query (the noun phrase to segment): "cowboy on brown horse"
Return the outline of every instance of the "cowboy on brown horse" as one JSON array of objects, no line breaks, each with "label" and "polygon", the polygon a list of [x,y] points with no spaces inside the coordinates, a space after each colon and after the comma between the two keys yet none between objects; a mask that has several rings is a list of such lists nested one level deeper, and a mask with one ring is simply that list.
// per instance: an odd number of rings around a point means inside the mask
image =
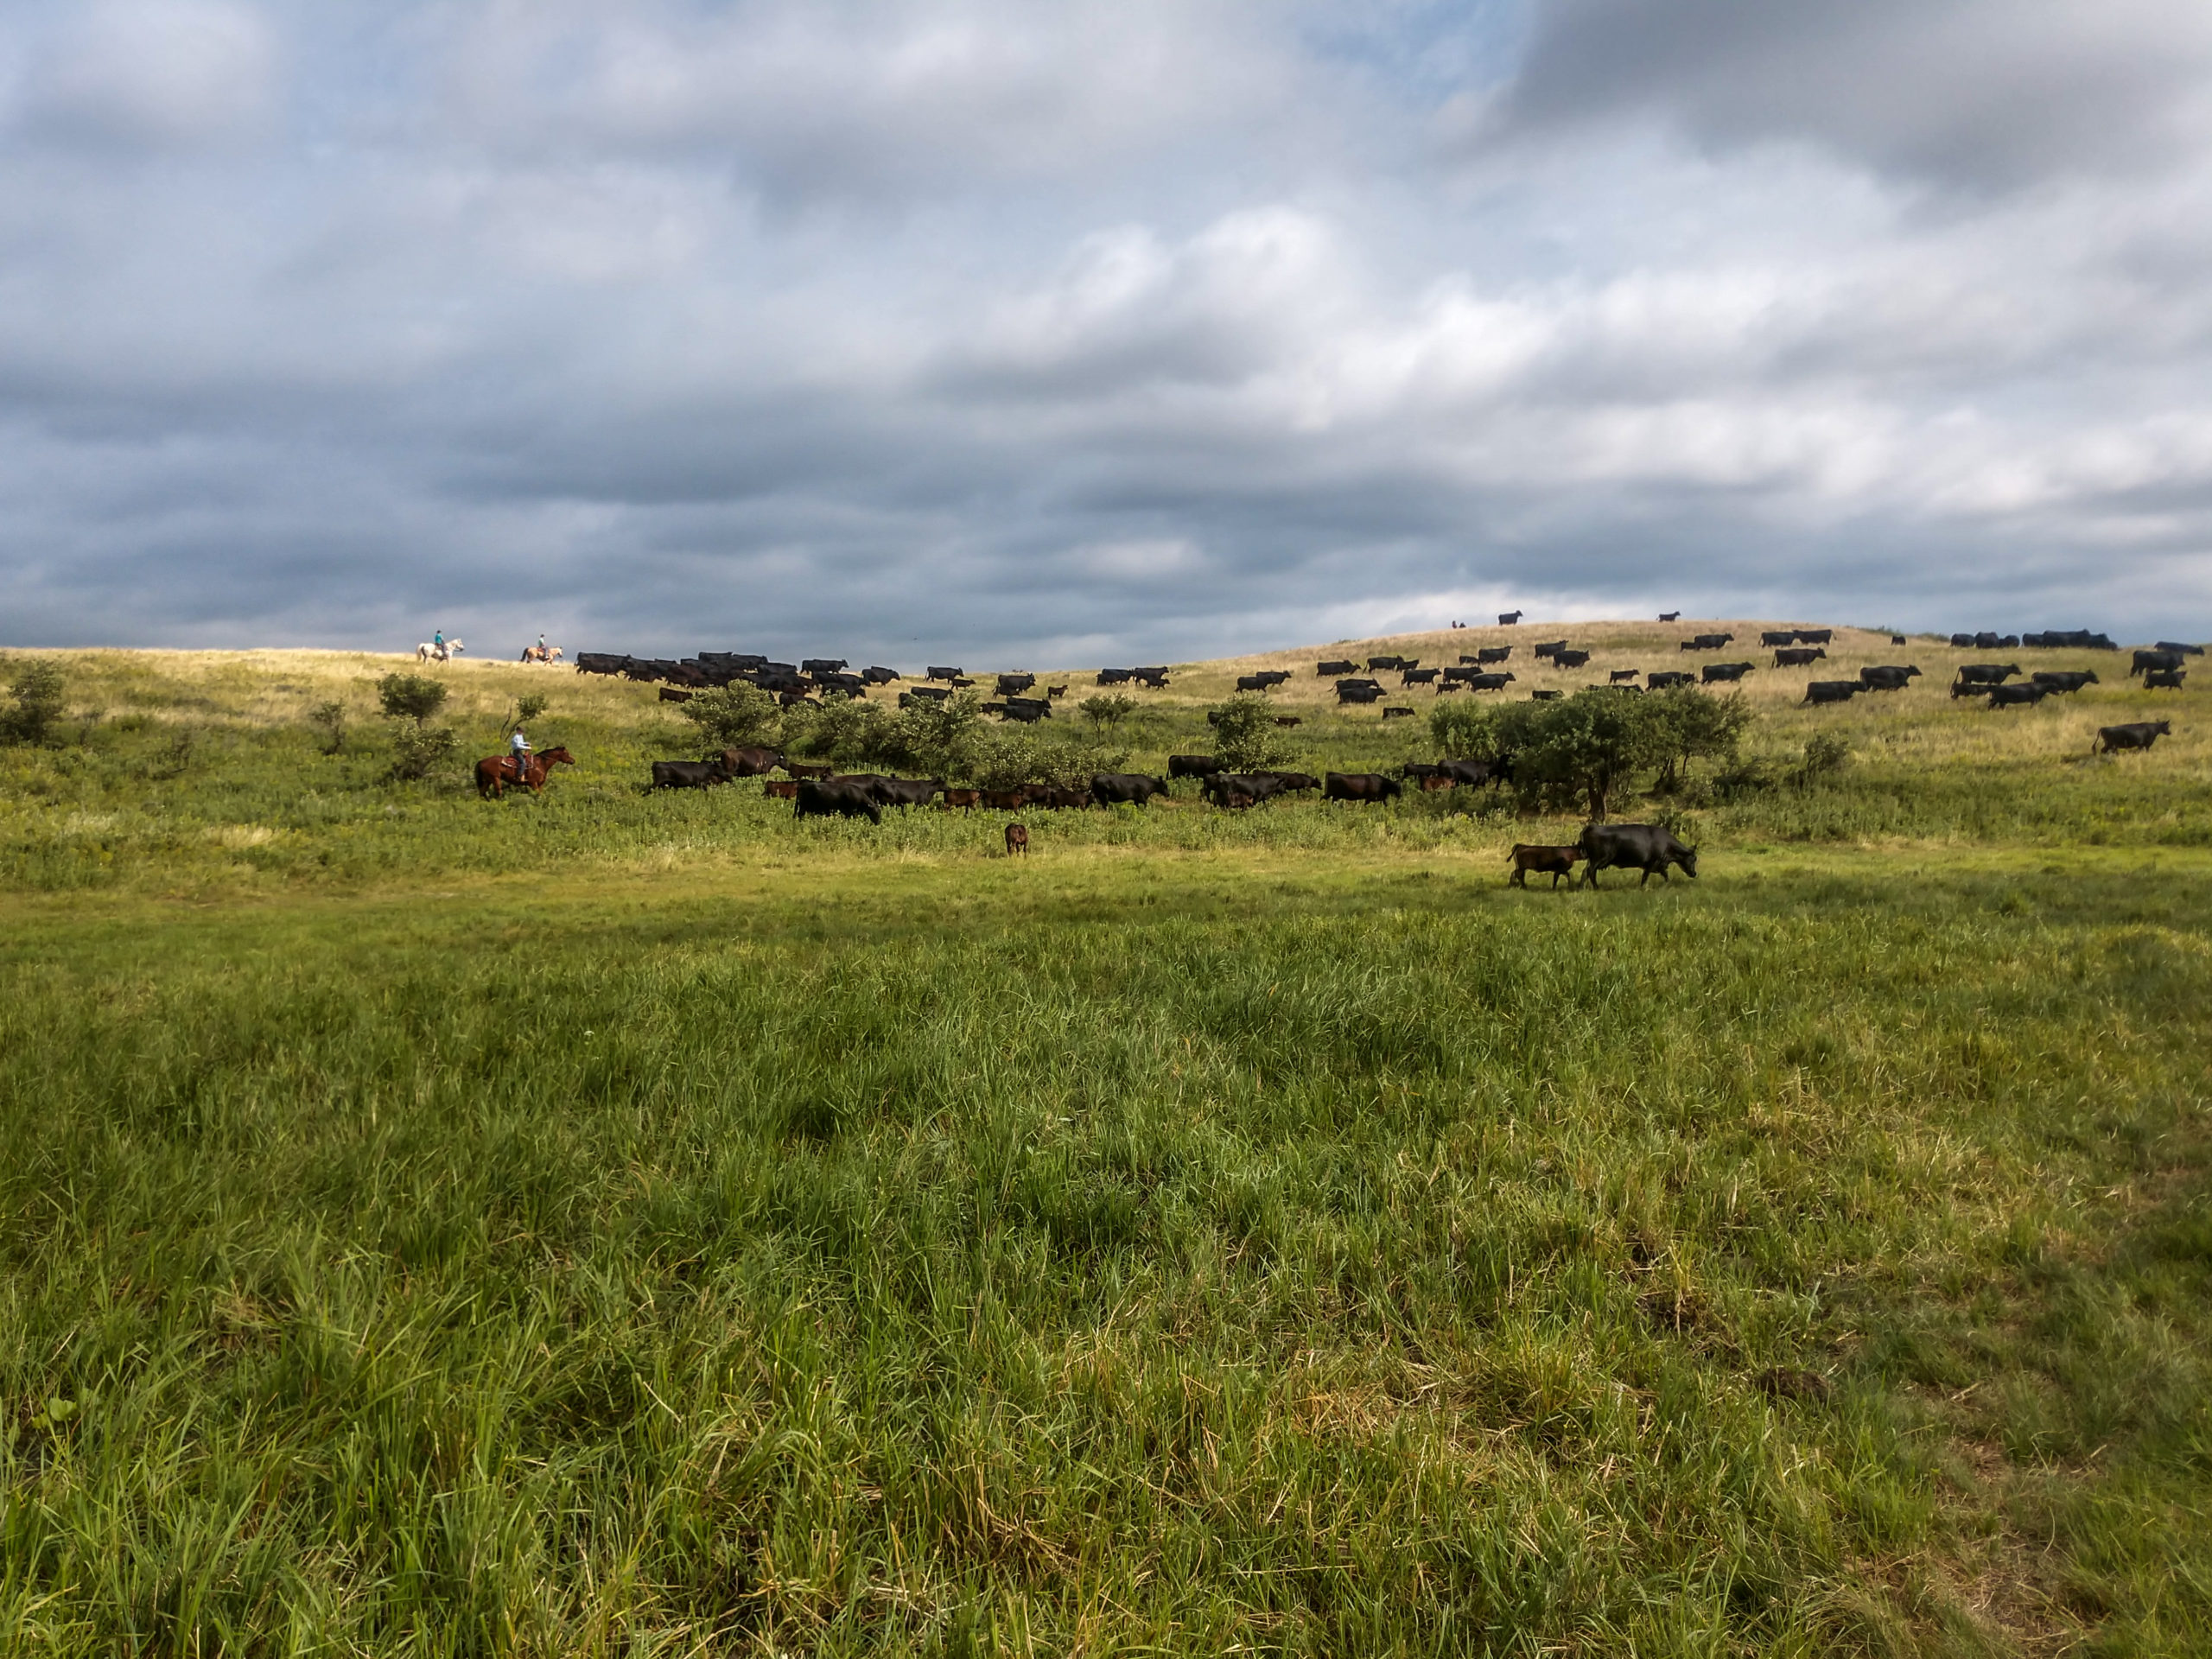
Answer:
[{"label": "cowboy on brown horse", "polygon": [[502,797],[505,784],[512,783],[526,787],[534,794],[542,791],[553,765],[575,765],[575,758],[564,747],[558,747],[530,755],[525,748],[512,757],[494,755],[480,760],[474,771],[480,796],[488,798]]}]

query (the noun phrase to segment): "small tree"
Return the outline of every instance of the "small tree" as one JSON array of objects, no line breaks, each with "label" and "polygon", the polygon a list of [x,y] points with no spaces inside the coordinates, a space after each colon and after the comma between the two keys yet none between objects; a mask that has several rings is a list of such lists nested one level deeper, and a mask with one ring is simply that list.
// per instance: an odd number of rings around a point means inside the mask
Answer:
[{"label": "small tree", "polygon": [[1078,710],[1096,728],[1116,730],[1122,720],[1136,709],[1138,704],[1133,697],[1122,693],[1096,695],[1084,699],[1077,705]]},{"label": "small tree", "polygon": [[418,728],[446,703],[449,689],[440,681],[421,676],[395,673],[382,677],[377,683],[381,711],[390,718],[412,720]]},{"label": "small tree", "polygon": [[37,659],[19,659],[10,665],[9,685],[12,706],[0,715],[0,739],[34,745],[46,742],[54,722],[60,717],[66,699],[66,683],[60,670],[53,664]]},{"label": "small tree", "polygon": [[1555,703],[1528,706],[1538,711],[1526,744],[1516,755],[1516,779],[1525,792],[1534,790],[1562,804],[1570,800],[1586,804],[1591,822],[1603,821],[1613,793],[1638,769],[1656,760],[1656,726],[1647,698],[1607,689],[1586,690]]},{"label": "small tree", "polygon": [[1794,771],[1795,780],[1801,787],[1833,777],[1840,772],[1849,761],[1851,752],[1847,741],[1838,734],[1819,733],[1808,739],[1804,746],[1801,765]]},{"label": "small tree", "polygon": [[982,745],[992,735],[985,726],[980,696],[972,690],[963,690],[944,699],[914,699],[897,715],[885,738],[884,751],[899,765],[912,766],[929,776],[950,779],[976,777]]},{"label": "small tree", "polygon": [[681,707],[682,715],[698,727],[709,745],[715,747],[777,747],[782,738],[784,723],[780,707],[773,696],[750,684],[734,683],[723,687],[700,691]]},{"label": "small tree", "polygon": [[1734,758],[1752,717],[1749,708],[1740,691],[1722,698],[1695,687],[1675,687],[1644,696],[1654,762],[1660,767],[1656,788],[1669,794],[1680,788],[1689,762],[1700,758],[1726,762]]},{"label": "small tree", "polygon": [[550,709],[551,700],[543,694],[524,694],[518,700],[514,723],[518,724],[536,720]]},{"label": "small tree", "polygon": [[806,721],[804,731],[793,736],[786,721],[786,735],[789,745],[809,755],[829,759],[841,766],[850,766],[875,760],[880,756],[890,723],[881,708],[862,698],[832,696]]},{"label": "small tree", "polygon": [[321,731],[323,736],[323,753],[336,755],[342,748],[346,734],[346,709],[343,702],[334,700],[318,704],[308,711],[307,718],[309,724]]},{"label": "small tree", "polygon": [[1274,705],[1262,694],[1241,691],[1207,713],[1216,734],[1215,750],[1224,768],[1232,772],[1250,772],[1280,766],[1287,757],[1274,723]]}]

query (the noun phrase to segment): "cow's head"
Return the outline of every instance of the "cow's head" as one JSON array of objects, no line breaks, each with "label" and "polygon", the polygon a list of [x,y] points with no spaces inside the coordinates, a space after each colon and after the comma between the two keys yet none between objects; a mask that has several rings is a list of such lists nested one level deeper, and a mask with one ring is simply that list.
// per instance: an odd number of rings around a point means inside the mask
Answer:
[{"label": "cow's head", "polygon": [[1682,847],[1678,845],[1675,856],[1679,866],[1685,874],[1694,879],[1697,876],[1697,853],[1695,849]]},{"label": "cow's head", "polygon": [[2155,722],[2155,731],[2159,734],[2171,734],[2171,729],[2170,721],[2164,720]]}]

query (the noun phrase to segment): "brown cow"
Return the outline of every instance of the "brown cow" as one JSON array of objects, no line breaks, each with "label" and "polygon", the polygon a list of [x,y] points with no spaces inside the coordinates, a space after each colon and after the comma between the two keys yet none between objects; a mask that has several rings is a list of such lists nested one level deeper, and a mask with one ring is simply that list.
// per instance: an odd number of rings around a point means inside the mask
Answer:
[{"label": "brown cow", "polygon": [[1007,823],[1005,831],[1006,853],[1010,857],[1018,854],[1026,855],[1030,842],[1027,829],[1020,823]]},{"label": "brown cow", "polygon": [[779,780],[769,779],[764,781],[765,796],[769,798],[796,799],[799,783],[796,780]]},{"label": "brown cow", "polygon": [[1529,870],[1553,874],[1553,887],[1555,892],[1561,874],[1572,876],[1573,865],[1585,855],[1580,847],[1574,845],[1563,846],[1515,844],[1509,854],[1515,866],[1508,884],[1527,887],[1526,876]]},{"label": "brown cow", "polygon": [[734,777],[764,776],[783,764],[783,757],[779,752],[764,747],[728,748],[721,752],[720,758],[724,769]]},{"label": "brown cow", "polygon": [[830,778],[833,772],[833,766],[828,763],[814,764],[783,760],[779,762],[785,772],[795,779],[823,779]]},{"label": "brown cow", "polygon": [[940,809],[948,810],[956,808],[971,810],[980,804],[982,793],[979,790],[969,788],[948,788],[943,791]]},{"label": "brown cow", "polygon": [[980,791],[982,804],[986,809],[1000,810],[1017,810],[1027,803],[1027,792],[1025,789],[1018,788],[1012,790],[983,790]]}]

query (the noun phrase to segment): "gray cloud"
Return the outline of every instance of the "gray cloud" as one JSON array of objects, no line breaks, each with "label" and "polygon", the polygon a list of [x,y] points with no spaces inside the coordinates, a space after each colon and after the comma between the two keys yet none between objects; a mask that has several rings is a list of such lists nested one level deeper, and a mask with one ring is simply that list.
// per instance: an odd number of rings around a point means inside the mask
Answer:
[{"label": "gray cloud", "polygon": [[[1542,6],[1536,12],[1133,6],[1078,22],[1004,6],[595,5],[256,11],[241,4],[37,13],[0,48],[0,583],[10,641],[410,644],[439,623],[500,652],[547,627],[573,647],[827,649],[882,660],[1160,658],[1461,619],[1524,601],[1539,616],[1690,611],[2212,633],[2212,160],[2192,124],[2205,82],[2187,24],[2157,54],[2146,12],[2050,5],[1863,9]],[[2039,65],[2077,60],[2042,132],[2022,133]],[[1433,137],[1473,97],[1500,113],[1444,163]],[[2132,90],[2127,121],[2094,127],[2100,76]]]}]

